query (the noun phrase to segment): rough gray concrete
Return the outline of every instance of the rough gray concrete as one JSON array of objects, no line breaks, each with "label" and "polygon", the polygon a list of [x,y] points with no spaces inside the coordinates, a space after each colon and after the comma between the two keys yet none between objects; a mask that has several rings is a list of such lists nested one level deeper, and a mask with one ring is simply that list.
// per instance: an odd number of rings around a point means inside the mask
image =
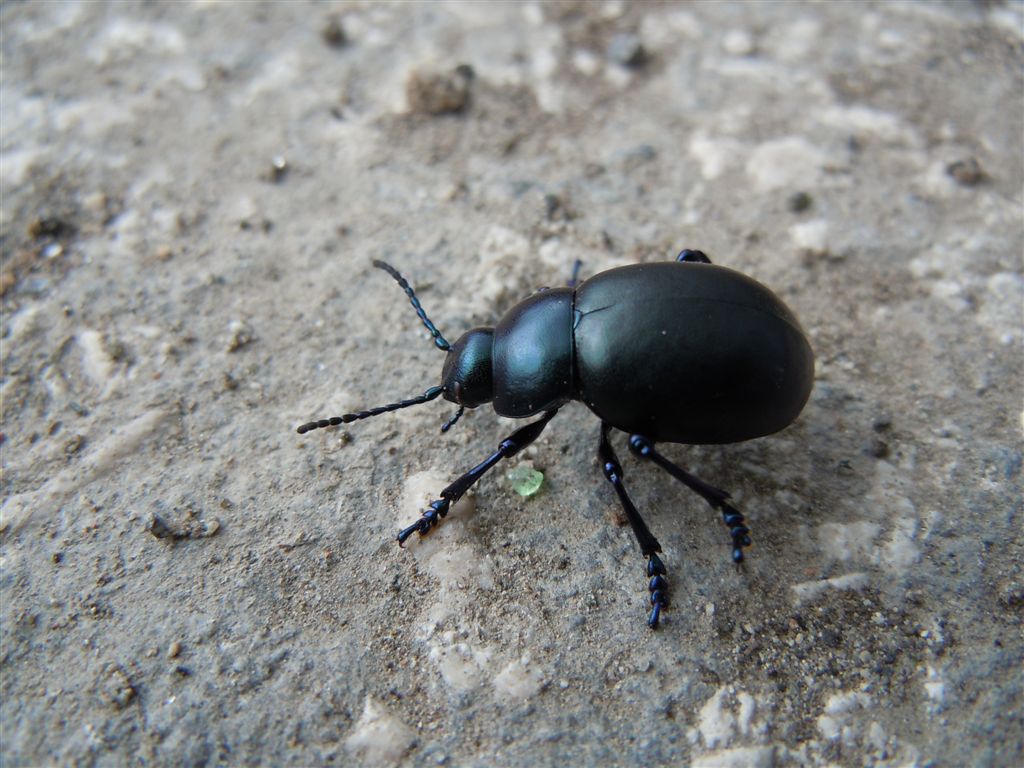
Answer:
[{"label": "rough gray concrete", "polygon": [[[1016,765],[1023,747],[1021,546],[1024,25],[1020,3],[931,4],[275,4],[34,2],[0,6],[2,34],[3,457],[0,760],[4,765],[681,765]],[[567,406],[523,460],[546,473],[543,492],[524,500],[497,469],[436,533],[399,551],[392,538],[454,476],[483,458],[514,426],[481,407],[442,438],[437,428],[454,410],[440,402],[299,438],[297,423],[417,394],[438,381],[441,360],[396,285],[368,262],[386,257],[410,277],[432,317],[450,338],[495,318],[538,286],[562,284],[578,257],[587,275],[618,264],[668,259],[690,246],[773,287],[800,317],[817,353],[816,386],[803,416],[781,435],[720,447],[666,446],[669,457],[733,493],[756,538],[742,572],[730,567],[726,531],[705,504],[653,467],[637,466],[617,437],[632,495],[664,546],[674,601],[659,632],[646,629],[643,561],[595,462],[597,422],[581,405]]]}]

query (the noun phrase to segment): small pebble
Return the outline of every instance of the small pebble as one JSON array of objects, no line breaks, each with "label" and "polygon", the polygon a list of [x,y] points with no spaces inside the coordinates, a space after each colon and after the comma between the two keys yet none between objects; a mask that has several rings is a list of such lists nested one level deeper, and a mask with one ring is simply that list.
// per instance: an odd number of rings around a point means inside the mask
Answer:
[{"label": "small pebble", "polygon": [[69,223],[56,216],[44,216],[35,219],[28,224],[27,231],[28,236],[34,239],[51,238],[56,238],[70,234],[72,227]]},{"label": "small pebble", "polygon": [[608,57],[613,61],[624,66],[634,68],[640,67],[646,62],[647,54],[638,36],[628,33],[618,33],[612,39],[607,50]]},{"label": "small pebble", "polygon": [[65,455],[70,457],[80,452],[84,446],[86,441],[85,437],[81,435],[75,435],[64,444],[64,451]]},{"label": "small pebble", "polygon": [[880,459],[888,457],[890,453],[889,445],[883,440],[876,438],[871,441],[868,450],[869,454]]},{"label": "small pebble", "polygon": [[276,155],[271,159],[271,166],[267,179],[273,183],[279,183],[285,178],[288,172],[289,168],[287,160],[284,156]]},{"label": "small pebble", "polygon": [[321,38],[327,45],[333,48],[340,48],[346,45],[348,41],[342,18],[337,15],[331,15],[328,18],[321,32]]},{"label": "small pebble", "polygon": [[813,201],[810,195],[803,191],[799,191],[792,194],[788,199],[787,204],[790,211],[796,213],[802,212],[807,210],[812,206]]},{"label": "small pebble", "polygon": [[469,101],[469,87],[473,77],[473,69],[467,65],[461,65],[451,72],[445,73],[426,71],[416,71],[411,74],[406,84],[406,94],[409,108],[412,112],[431,115],[438,115],[461,112]]},{"label": "small pebble", "polygon": [[241,321],[233,321],[230,325],[231,335],[227,347],[227,352],[232,353],[239,351],[253,342],[256,338],[254,331],[250,325]]},{"label": "small pebble", "polygon": [[972,158],[966,160],[956,161],[947,166],[947,174],[953,178],[957,183],[963,186],[972,187],[977,185],[985,179],[985,174],[976,159]]}]

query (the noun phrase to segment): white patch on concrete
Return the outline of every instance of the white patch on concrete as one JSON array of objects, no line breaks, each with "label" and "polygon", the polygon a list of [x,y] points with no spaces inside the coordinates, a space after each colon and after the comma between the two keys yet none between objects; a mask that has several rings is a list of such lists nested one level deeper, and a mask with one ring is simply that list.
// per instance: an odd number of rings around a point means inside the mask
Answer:
[{"label": "white patch on concrete", "polygon": [[27,304],[17,311],[6,317],[7,325],[6,344],[13,344],[21,341],[27,336],[43,328],[43,321],[46,313],[41,312],[43,304]]},{"label": "white patch on concrete", "polygon": [[74,100],[54,106],[52,113],[53,124],[59,132],[64,133],[75,131],[88,138],[102,138],[112,129],[118,126],[129,125],[136,121],[134,101],[130,98],[106,99],[102,98],[82,100]]},{"label": "white patch on concrete", "polygon": [[102,335],[98,331],[87,329],[79,332],[76,336],[76,340],[82,352],[82,362],[84,373],[98,386],[103,387],[108,384],[113,374],[114,362],[110,357],[105,348]]},{"label": "white patch on concrete", "polygon": [[775,763],[775,748],[770,746],[762,747],[741,747],[710,752],[694,759],[692,768],[771,768]]},{"label": "white patch on concrete", "polygon": [[852,713],[861,709],[865,709],[871,705],[871,700],[868,695],[858,691],[848,691],[831,694],[826,703],[823,714],[818,717],[817,722],[818,729],[824,738],[832,741],[842,738],[845,744],[855,735],[855,730],[850,722]]},{"label": "white patch on concrete", "polygon": [[1024,276],[1011,272],[999,272],[988,277],[984,285],[985,289],[980,298],[980,305],[977,311],[978,322],[988,331],[991,336],[1004,346],[1019,346],[1024,340]]},{"label": "white patch on concrete", "polygon": [[713,748],[730,743],[733,737],[736,725],[736,719],[732,712],[726,708],[726,698],[728,694],[728,688],[722,687],[707,701],[698,714],[698,728],[703,741],[709,748]]},{"label": "white patch on concrete", "polygon": [[767,192],[779,189],[805,189],[817,186],[824,167],[830,164],[829,155],[802,137],[790,136],[762,143],[751,152],[746,164],[746,171],[760,192]]},{"label": "white patch on concrete", "polygon": [[789,234],[794,244],[798,250],[811,255],[825,255],[830,251],[829,230],[829,225],[826,219],[817,219],[809,221],[796,223],[789,228]]},{"label": "white patch on concrete", "polygon": [[522,701],[532,697],[538,693],[542,686],[542,676],[538,670],[530,668],[530,658],[528,655],[510,663],[494,678],[493,683],[496,693],[504,697]]},{"label": "white patch on concrete", "polygon": [[243,91],[246,99],[250,101],[262,94],[273,95],[292,87],[302,76],[306,69],[299,52],[291,49],[284,49],[279,53],[272,55],[268,55],[262,68],[249,82],[247,86]]},{"label": "white patch on concrete", "polygon": [[846,590],[859,591],[868,585],[868,575],[862,571],[828,579],[804,582],[792,585],[795,603],[799,604],[815,599],[828,590]]},{"label": "white patch on concrete", "polygon": [[698,131],[691,137],[688,148],[691,155],[700,163],[702,177],[708,180],[718,179],[725,171],[737,164],[742,154],[744,145],[737,140],[726,138],[712,138],[702,131]]},{"label": "white patch on concrete", "polygon": [[10,530],[16,532],[29,522],[36,511],[41,508],[52,512],[70,494],[113,471],[123,459],[136,453],[143,442],[160,428],[170,415],[166,410],[150,410],[118,428],[99,443],[88,455],[73,463],[49,480],[39,489],[11,496],[0,509],[0,531]]},{"label": "white patch on concrete", "polygon": [[544,12],[538,3],[528,3],[521,6],[521,10],[523,17],[531,26],[538,27],[544,25]]},{"label": "white patch on concrete", "polygon": [[565,46],[565,42],[560,29],[554,25],[544,25],[534,31],[531,37],[530,56],[528,60],[529,76],[533,84],[533,89],[539,107],[546,112],[557,113],[565,108],[567,88],[554,77],[557,72]]},{"label": "white patch on concrete", "polygon": [[818,526],[818,535],[822,552],[827,556],[840,562],[859,561],[874,561],[876,548],[875,542],[882,530],[881,524],[865,520],[848,523],[826,523]]},{"label": "white patch on concrete", "polygon": [[97,37],[88,54],[94,63],[102,65],[134,54],[139,50],[144,50],[150,55],[173,55],[185,53],[186,47],[186,38],[178,28],[166,23],[155,23],[139,21],[121,15],[110,21]]},{"label": "white patch on concrete", "polygon": [[[892,572],[903,572],[920,560],[921,552],[916,542],[918,537],[919,523],[916,517],[901,517],[894,522],[893,528],[889,535],[889,539],[881,551],[882,565]],[[908,514],[913,512],[913,507],[909,506]],[[901,500],[908,504],[908,500]]]},{"label": "white patch on concrete", "polygon": [[736,696],[739,707],[736,720],[739,731],[742,735],[747,736],[751,735],[753,718],[756,712],[756,701],[749,693],[741,691]]},{"label": "white patch on concrete", "polygon": [[[454,506],[436,529],[422,539],[414,534],[405,546],[414,555],[419,566],[437,580],[438,586],[427,609],[426,621],[417,637],[429,647],[428,656],[437,668],[445,685],[459,692],[467,692],[479,688],[485,676],[491,674],[493,650],[485,645],[466,641],[467,632],[448,631],[437,633],[436,628],[453,615],[457,620],[464,616],[466,602],[480,599],[480,594],[493,589],[495,585],[491,562],[468,535],[464,520],[473,510],[472,497],[465,497]],[[450,476],[437,471],[425,471],[410,475],[405,482],[395,524],[402,528],[416,520],[451,480]],[[513,688],[514,679],[508,678],[508,685]]]},{"label": "white patch on concrete", "polygon": [[645,47],[651,50],[656,50],[660,48],[672,48],[679,45],[682,41],[699,37],[703,32],[703,25],[695,14],[683,9],[675,9],[662,14],[645,14],[639,28],[638,35],[643,42]]},{"label": "white patch on concrete", "polygon": [[382,766],[396,764],[410,749],[415,739],[415,732],[398,719],[389,713],[383,705],[367,696],[362,715],[349,735],[344,741],[344,749],[352,757],[369,766]]},{"label": "white patch on concrete", "polygon": [[436,666],[445,684],[450,688],[463,693],[479,688],[484,670],[489,667],[493,654],[492,650],[485,646],[475,646],[467,642],[458,640],[457,632],[447,631],[428,639],[429,651],[428,656]]},{"label": "white patch on concrete", "polygon": [[479,248],[479,263],[474,271],[476,280],[474,290],[469,295],[460,295],[461,313],[483,316],[493,315],[494,307],[509,300],[520,299],[521,287],[517,281],[522,272],[522,265],[529,262],[533,257],[529,239],[517,231],[495,224],[485,233]]},{"label": "white patch on concrete", "polygon": [[986,9],[986,15],[989,22],[1003,31],[1014,35],[1020,39],[1024,39],[1024,5],[1017,3],[1003,6],[994,6]]},{"label": "white patch on concrete", "polygon": [[[730,746],[737,733],[745,736],[756,735],[759,729],[754,726],[754,718],[757,711],[757,703],[753,696],[743,691],[737,691],[731,686],[723,686],[704,705],[697,715],[697,730],[693,742],[699,737],[709,749]],[[724,750],[723,752],[739,752],[736,750]],[[760,730],[764,730],[763,723]]]},{"label": "white patch on concrete", "polygon": [[821,23],[815,18],[805,17],[796,20],[781,29],[781,33],[776,39],[776,44],[773,48],[774,58],[786,62],[796,62],[814,54],[817,50],[819,40],[821,36]]},{"label": "white patch on concrete", "polygon": [[852,134],[867,140],[875,139],[888,144],[911,147],[920,144],[919,136],[896,115],[864,106],[834,106],[822,110],[818,116],[822,123],[836,128],[845,134]]},{"label": "white patch on concrete", "polygon": [[[30,171],[45,158],[46,154],[43,147],[25,147],[17,150],[13,149],[0,152],[0,181],[6,190],[24,182],[28,176]],[[12,97],[10,101],[16,101]]]},{"label": "white patch on concrete", "polygon": [[871,491],[865,496],[865,503],[884,519],[891,522],[886,544],[875,553],[875,562],[890,571],[898,573],[904,571],[920,559],[920,550],[917,539],[920,522],[914,504],[904,493],[904,476],[896,466],[886,461],[880,461],[875,463],[875,474]]},{"label": "white patch on concrete", "polygon": [[943,157],[932,162],[916,177],[917,186],[929,196],[941,199],[949,198],[967,194],[967,190],[960,186],[948,173],[949,159]]},{"label": "white patch on concrete", "polygon": [[603,257],[579,246],[574,238],[568,242],[558,237],[551,237],[539,246],[536,251],[538,257],[553,275],[568,275],[567,267],[573,265],[577,259],[582,261],[581,279],[585,279],[590,274],[594,274],[607,268]]},{"label": "white patch on concrete", "polygon": [[621,0],[608,0],[602,5],[601,14],[605,19],[612,20],[620,18],[625,14],[625,3]]},{"label": "white patch on concrete", "polygon": [[887,737],[883,728],[877,721],[873,721],[869,726],[865,738],[865,743],[877,751],[882,751],[886,749],[887,745]]},{"label": "white patch on concrete", "polygon": [[585,49],[576,49],[572,55],[572,61],[573,65],[577,70],[586,75],[591,76],[600,71],[602,64],[602,60],[592,51]]},{"label": "white patch on concrete", "polygon": [[926,678],[923,684],[928,703],[928,707],[929,713],[934,714],[942,710],[945,704],[946,692],[946,684],[940,673],[930,665],[926,665]]}]

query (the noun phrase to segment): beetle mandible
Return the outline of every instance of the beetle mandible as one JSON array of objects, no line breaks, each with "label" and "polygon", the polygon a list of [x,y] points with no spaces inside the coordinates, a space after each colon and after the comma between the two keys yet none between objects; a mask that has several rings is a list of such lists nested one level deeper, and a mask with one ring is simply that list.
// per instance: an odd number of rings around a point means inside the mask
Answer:
[{"label": "beetle mandible", "polygon": [[646,560],[650,606],[648,625],[655,629],[668,602],[668,584],[660,546],[632,502],[623,483],[623,471],[608,436],[612,428],[628,433],[631,453],[656,464],[719,510],[731,537],[732,559],[739,564],[752,541],[742,513],[729,503],[730,495],[693,476],[656,450],[655,443],[720,444],[744,441],[777,432],[795,421],[812,391],[814,354],[794,314],[769,289],[741,273],[712,264],[704,252],[686,249],[674,261],[628,265],[596,274],[578,285],[539,291],[510,309],[494,327],[471,328],[451,346],[427,316],[412,288],[396,269],[378,259],[372,263],[395,278],[439,349],[447,353],[439,385],[416,397],[363,411],[302,424],[299,433],[362,419],[444,397],[460,407],[441,429],[446,432],[467,409],[490,403],[497,414],[518,419],[541,414],[541,418],[512,432],[489,457],[445,488],[416,521],[397,535],[400,546],[414,533],[427,534],[462,496],[500,460],[511,457],[536,440],[561,407],[572,399],[583,402],[601,421],[597,451],[605,477],[611,483]]}]

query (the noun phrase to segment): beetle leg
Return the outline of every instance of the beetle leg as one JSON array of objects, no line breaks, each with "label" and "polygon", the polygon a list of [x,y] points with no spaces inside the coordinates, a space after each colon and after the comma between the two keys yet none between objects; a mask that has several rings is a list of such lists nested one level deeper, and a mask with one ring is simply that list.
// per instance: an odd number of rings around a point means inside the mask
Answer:
[{"label": "beetle leg", "polygon": [[574,262],[570,278],[567,283],[567,287],[574,288],[578,285],[581,269],[583,262],[581,259],[577,258]]},{"label": "beetle leg", "polygon": [[721,510],[723,521],[729,530],[732,541],[732,560],[739,565],[744,559],[743,548],[751,545],[750,531],[741,512],[728,503],[730,494],[711,486],[670,461],[656,450],[653,442],[639,434],[630,435],[629,445],[632,452],[639,457],[652,461],[706,500],[712,508]]},{"label": "beetle leg", "polygon": [[661,552],[660,544],[650,531],[629,497],[622,481],[623,472],[621,466],[608,438],[608,433],[611,427],[608,423],[602,422],[598,452],[604,474],[616,492],[644,556],[648,558],[647,573],[649,580],[650,601],[652,607],[647,624],[653,629],[658,626],[661,612],[668,605],[666,571],[664,564],[657,553]]},{"label": "beetle leg", "polygon": [[511,457],[536,440],[557,412],[558,408],[546,412],[542,418],[518,429],[501,442],[497,451],[442,490],[440,494],[441,498],[432,502],[416,522],[399,532],[397,539],[400,546],[414,533],[425,535],[446,516],[451,506],[457,502],[482,476],[503,458]]},{"label": "beetle leg", "polygon": [[677,255],[676,261],[680,262],[712,264],[711,260],[703,252],[698,250],[685,249]]}]

